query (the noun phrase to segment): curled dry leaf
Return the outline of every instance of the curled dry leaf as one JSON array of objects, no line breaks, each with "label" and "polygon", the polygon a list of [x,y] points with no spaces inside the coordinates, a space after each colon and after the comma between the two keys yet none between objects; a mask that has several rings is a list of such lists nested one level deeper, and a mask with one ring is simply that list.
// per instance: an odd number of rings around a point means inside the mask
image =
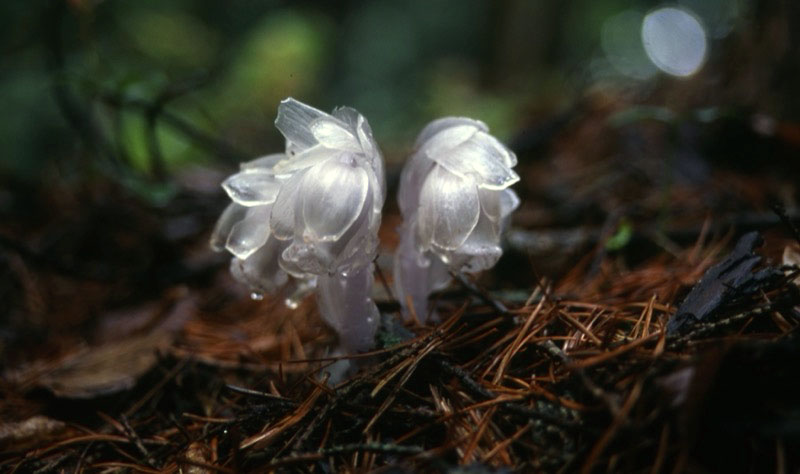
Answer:
[{"label": "curled dry leaf", "polygon": [[51,441],[53,437],[57,436],[66,430],[66,423],[49,418],[45,416],[34,416],[21,421],[0,423],[0,448],[4,448],[13,446],[17,449],[27,446],[32,446],[45,441]]},{"label": "curled dry leaf", "polygon": [[48,389],[58,396],[68,398],[89,398],[112,393],[131,388],[145,372],[152,368],[157,361],[157,352],[170,344],[173,335],[165,331],[156,331],[149,334],[103,345],[85,350],[70,356],[61,361],[57,367],[40,378],[37,384]]}]

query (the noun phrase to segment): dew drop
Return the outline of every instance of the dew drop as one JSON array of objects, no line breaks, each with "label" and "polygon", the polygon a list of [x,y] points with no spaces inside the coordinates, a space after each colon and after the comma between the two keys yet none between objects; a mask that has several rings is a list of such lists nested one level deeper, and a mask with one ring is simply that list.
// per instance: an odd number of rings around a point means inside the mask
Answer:
[{"label": "dew drop", "polygon": [[294,283],[295,287],[284,300],[284,303],[286,307],[292,310],[297,309],[302,301],[315,287],[316,279],[310,280],[299,280]]},{"label": "dew drop", "polygon": [[293,310],[298,308],[299,304],[299,300],[295,298],[289,297],[287,297],[284,301],[285,306],[290,309]]},{"label": "dew drop", "polygon": [[255,301],[259,301],[263,300],[264,296],[263,293],[257,291],[253,291],[250,295],[251,299]]}]

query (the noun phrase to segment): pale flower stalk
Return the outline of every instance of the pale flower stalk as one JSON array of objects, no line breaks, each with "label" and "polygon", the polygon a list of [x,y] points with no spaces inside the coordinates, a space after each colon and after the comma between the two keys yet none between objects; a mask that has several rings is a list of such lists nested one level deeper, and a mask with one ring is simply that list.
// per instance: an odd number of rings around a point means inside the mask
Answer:
[{"label": "pale flower stalk", "polygon": [[266,156],[241,165],[241,171],[224,180],[223,187],[233,201],[222,214],[211,237],[211,246],[217,250],[227,249],[234,256],[231,263],[232,276],[259,292],[274,292],[292,277],[300,281],[300,286],[317,287],[320,314],[337,331],[345,351],[369,350],[378,323],[377,308],[369,296],[372,285],[372,262],[377,251],[381,211],[385,198],[385,181],[382,157],[366,120],[354,109],[341,107],[328,114],[290,98],[281,102],[275,124],[287,140],[285,152]]},{"label": "pale flower stalk", "polygon": [[501,255],[500,238],[510,219],[511,212],[520,204],[517,196],[509,187],[518,181],[519,177],[512,169],[516,164],[516,156],[488,132],[488,127],[482,122],[462,117],[449,117],[433,121],[423,129],[417,140],[414,153],[402,171],[398,200],[403,219],[398,250],[395,255],[394,282],[396,291],[407,319],[412,312],[423,323],[428,317],[428,297],[430,293],[447,285],[451,279],[451,272],[477,272],[493,267]]}]

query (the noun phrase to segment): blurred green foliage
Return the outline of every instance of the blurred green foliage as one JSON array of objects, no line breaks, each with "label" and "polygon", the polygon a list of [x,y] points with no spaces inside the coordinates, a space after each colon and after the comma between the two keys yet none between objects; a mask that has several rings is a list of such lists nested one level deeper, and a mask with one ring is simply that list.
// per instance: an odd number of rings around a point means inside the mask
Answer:
[{"label": "blurred green foliage", "polygon": [[3,73],[0,77],[0,98],[7,108],[0,120],[0,139],[5,145],[0,170],[17,176],[35,179],[43,164],[54,161],[63,172],[79,171],[87,159],[126,166],[145,174],[154,172],[154,152],[167,170],[189,163],[219,159],[214,151],[157,117],[163,110],[180,117],[200,133],[223,140],[247,156],[265,153],[281,146],[272,124],[278,101],[291,95],[326,109],[345,104],[358,108],[369,118],[381,142],[402,152],[421,125],[438,114],[466,114],[485,119],[501,136],[511,133],[515,102],[483,79],[481,70],[491,63],[493,7],[490,2],[475,0],[324,2],[214,2],[207,0],[175,0],[156,2],[134,2],[83,0],[32,2],[17,0],[0,5],[3,27]]},{"label": "blurred green foliage", "polygon": [[[46,164],[56,164],[62,173],[84,172],[86,163],[102,163],[105,169],[129,169],[144,176],[158,175],[186,164],[260,155],[281,148],[281,139],[272,125],[278,101],[290,95],[324,109],[347,104],[366,114],[389,160],[401,160],[422,125],[440,115],[468,115],[486,121],[498,136],[507,139],[520,128],[532,104],[556,109],[568,107],[593,80],[595,60],[601,53],[601,32],[608,19],[629,9],[642,12],[660,3],[655,1],[612,0],[540,1],[443,0],[257,1],[173,0],[151,1],[53,0],[36,2],[9,0],[0,5],[0,39],[3,47],[0,98],[5,107],[0,120],[0,140],[4,145],[0,171],[33,180]],[[723,28],[735,19],[732,10],[707,9]],[[216,141],[225,144],[227,156],[209,144]]]}]

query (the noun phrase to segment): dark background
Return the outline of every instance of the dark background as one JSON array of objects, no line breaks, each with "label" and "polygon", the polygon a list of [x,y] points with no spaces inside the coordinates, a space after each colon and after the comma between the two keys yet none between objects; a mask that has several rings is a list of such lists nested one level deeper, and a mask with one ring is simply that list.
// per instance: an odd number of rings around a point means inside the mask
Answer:
[{"label": "dark background", "polygon": [[[484,121],[518,153],[522,205],[515,216],[514,229],[544,231],[544,239],[513,246],[514,258],[501,261],[497,278],[486,283],[527,291],[538,275],[561,277],[598,241],[612,251],[627,248],[627,264],[695,241],[705,218],[713,217],[717,232],[732,224],[746,230],[776,220],[769,207],[776,201],[791,211],[797,206],[800,95],[795,93],[800,63],[796,2],[772,0],[682,0],[677,3],[614,0],[540,1],[418,0],[313,2],[176,0],[152,2],[130,1],[53,0],[44,2],[8,1],[0,4],[0,104],[0,255],[3,263],[1,312],[7,351],[31,339],[43,342],[58,328],[76,329],[83,339],[108,310],[159,297],[178,284],[214,284],[209,278],[224,267],[224,256],[212,256],[204,242],[226,200],[218,184],[242,161],[282,149],[283,140],[273,125],[278,102],[289,95],[328,111],[339,104],[355,107],[367,117],[386,156],[389,192],[381,237],[389,257],[398,223],[393,196],[399,171],[417,133],[427,121],[445,115],[467,115]],[[704,63],[695,73],[679,78],[660,71],[646,55],[641,32],[644,15],[664,6],[677,7],[703,24],[708,49]],[[605,253],[601,252],[587,268],[595,273]],[[96,293],[85,282],[104,283]]]},{"label": "dark background", "polygon": [[[309,376],[337,342],[318,317],[312,297],[290,312],[279,293],[252,302],[248,289],[230,279],[227,256],[210,251],[207,236],[228,200],[219,185],[242,161],[282,150],[285,142],[273,125],[278,102],[289,95],[324,110],[348,104],[367,116],[386,158],[388,189],[378,266],[388,276],[399,218],[394,197],[399,172],[423,124],[439,116],[464,115],[482,120],[519,155],[517,192],[521,198],[498,265],[470,286],[454,285],[435,297],[440,314],[452,314],[472,301],[467,320],[477,325],[496,308],[479,305],[489,297],[524,315],[534,310],[533,289],[552,291],[547,324],[555,341],[578,360],[609,349],[623,335],[657,333],[708,268],[723,259],[738,236],[753,229],[764,233],[760,264],[782,276],[797,237],[787,223],[798,220],[800,156],[800,3],[792,0],[680,0],[676,1],[574,0],[239,1],[197,0],[9,0],[0,2],[0,420],[0,465],[43,471],[121,459],[117,441],[70,445],[41,457],[26,451],[94,430],[131,436],[126,415],[143,437],[171,430],[186,413],[239,418],[230,425],[192,421],[192,438],[175,435],[159,455],[168,463],[188,454],[191,440],[221,439],[220,461],[234,467],[241,456],[256,473],[278,451],[240,452],[237,437],[253,436],[315,390]],[[645,395],[625,424],[583,388],[584,375],[553,362],[565,378],[548,386],[552,374],[535,348],[513,360],[520,378],[535,374],[555,394],[592,404],[574,437],[536,439],[530,452],[523,437],[512,463],[521,470],[575,469],[607,427],[622,432],[599,461],[613,471],[649,469],[656,450],[678,466],[688,459],[707,470],[769,472],[798,462],[796,330],[798,292],[788,278],[739,298],[723,284],[716,291],[730,300],[721,315],[743,314],[777,295],[789,301],[781,312],[720,328],[706,347],[626,352],[587,373],[611,396],[627,401],[631,381],[642,381]],[[670,76],[650,61],[641,37],[644,17],[663,7],[678,8],[701,23],[708,50],[703,65],[685,77]],[[482,341],[433,353],[434,366],[417,369],[410,385],[420,393],[400,400],[429,419],[429,385],[467,407],[486,396],[460,367],[499,359],[503,345]],[[361,427],[382,402],[370,396],[361,421],[345,410],[330,432],[339,444],[361,441]],[[282,408],[252,409],[250,394],[229,391],[228,383],[267,392],[280,387]],[[403,411],[377,428],[382,442],[416,427],[417,419]],[[509,439],[542,401],[531,391],[531,406],[505,413],[503,439]],[[599,335],[597,346],[558,318],[566,309]],[[444,416],[441,430],[417,439],[424,450],[437,450],[450,433]],[[664,396],[663,383],[695,400],[678,411]],[[398,309],[376,278],[376,299],[388,320]],[[754,344],[725,353],[724,337],[739,333]],[[518,327],[509,319],[481,336],[501,338]],[[642,332],[640,308],[658,308]],[[26,439],[15,434],[32,419],[35,430]],[[452,378],[439,376],[447,359],[454,363]],[[679,365],[699,372],[691,386]],[[312,436],[304,450],[315,454],[320,441]],[[662,417],[679,419],[670,435]],[[128,442],[125,459],[142,455]],[[570,300],[603,310],[576,310]],[[375,466],[395,462],[388,451]],[[681,31],[666,44],[691,36]],[[453,452],[438,455],[456,465]]]},{"label": "dark background", "polygon": [[[435,0],[314,2],[173,0],[155,2],[68,0],[49,2],[7,1],[0,6],[2,58],[0,92],[4,113],[0,118],[1,170],[10,180],[37,181],[50,171],[67,180],[97,170],[136,179],[184,169],[188,165],[215,165],[268,152],[280,147],[280,137],[272,125],[278,100],[291,95],[324,109],[344,104],[357,108],[368,118],[390,161],[401,162],[419,128],[430,119],[444,115],[469,115],[484,120],[501,139],[511,139],[532,122],[563,112],[597,88],[622,93],[626,99],[672,108],[733,106],[751,108],[783,120],[796,117],[799,100],[793,90],[798,66],[797,9],[793,2],[772,0],[684,0],[673,4],[696,14],[708,34],[707,64],[689,79],[676,79],[657,71],[644,54],[640,37],[641,17],[661,2],[624,0],[528,1]],[[223,141],[225,153],[207,143],[210,138]],[[678,97],[659,96],[665,89],[682,91]]]}]

